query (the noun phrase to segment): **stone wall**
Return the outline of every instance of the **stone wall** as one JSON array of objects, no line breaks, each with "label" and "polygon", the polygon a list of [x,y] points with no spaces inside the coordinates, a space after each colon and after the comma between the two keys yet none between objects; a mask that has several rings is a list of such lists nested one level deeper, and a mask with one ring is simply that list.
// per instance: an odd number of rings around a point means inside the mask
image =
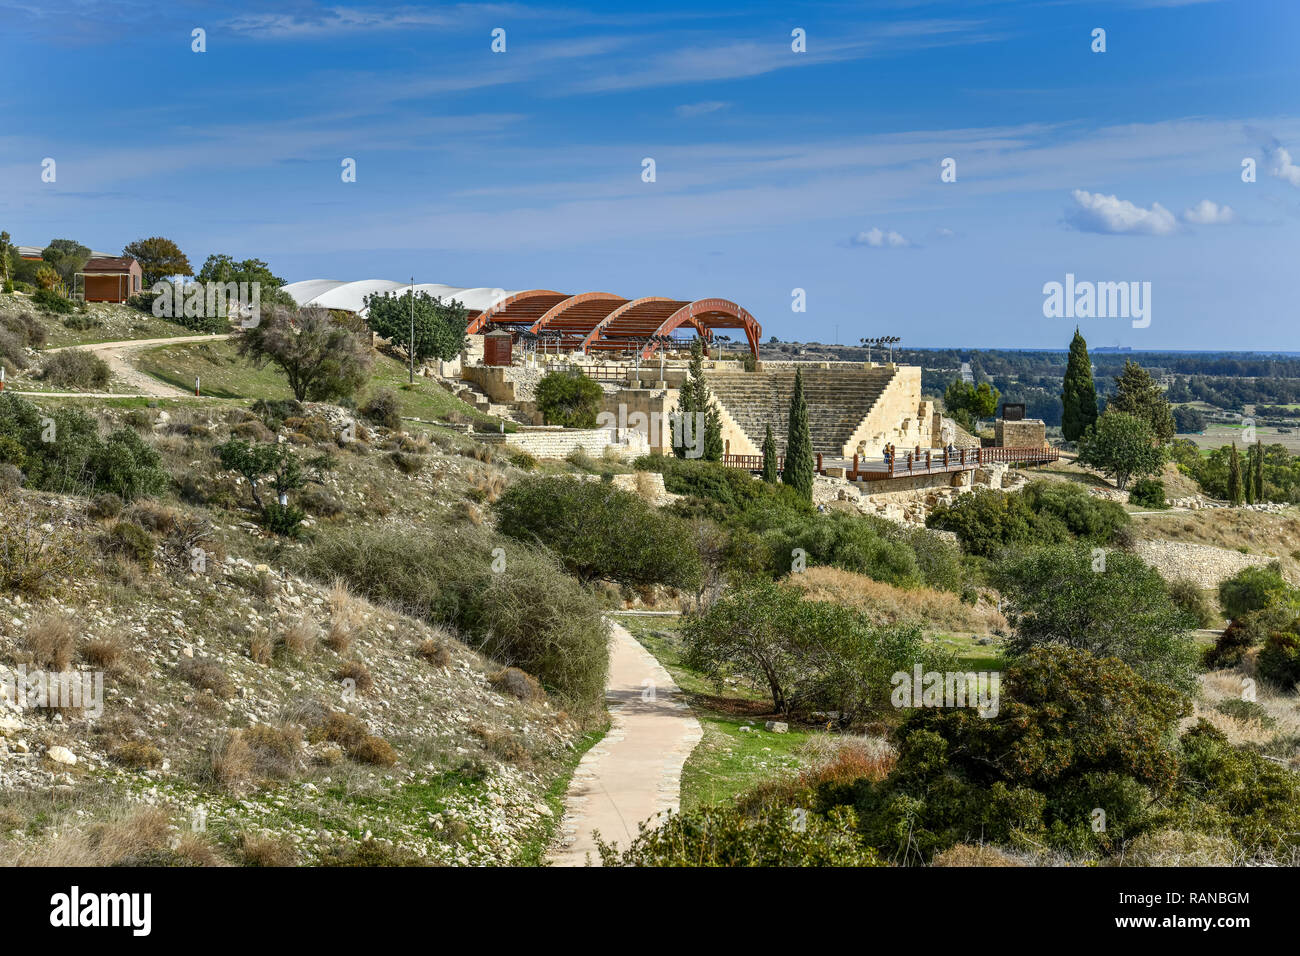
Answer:
[{"label": "stone wall", "polygon": [[509,449],[525,451],[536,457],[563,459],[581,447],[591,457],[601,457],[609,447],[619,458],[634,458],[648,453],[649,449],[644,436],[635,430],[621,430],[614,428],[580,429],[567,429],[556,426],[523,426],[517,432],[503,434],[494,432],[476,433],[476,437],[485,444],[502,445]]},{"label": "stone wall", "polygon": [[1135,542],[1131,550],[1168,580],[1190,579],[1204,589],[1217,588],[1220,582],[1247,567],[1266,564],[1277,559],[1268,555],[1246,554],[1231,550],[1194,543],[1143,539]]},{"label": "stone wall", "polygon": [[1046,427],[1043,420],[1032,419],[1009,421],[997,420],[995,424],[995,441],[997,446],[1021,448],[1040,447],[1046,444]]},{"label": "stone wall", "polygon": [[460,378],[473,384],[486,394],[491,402],[499,404],[512,404],[516,402],[515,386],[508,376],[506,367],[466,366],[461,369]]}]

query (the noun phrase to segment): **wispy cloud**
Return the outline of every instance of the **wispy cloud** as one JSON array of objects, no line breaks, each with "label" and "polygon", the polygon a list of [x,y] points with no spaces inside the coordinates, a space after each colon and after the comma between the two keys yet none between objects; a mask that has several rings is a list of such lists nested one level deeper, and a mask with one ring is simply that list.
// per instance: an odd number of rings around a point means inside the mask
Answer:
[{"label": "wispy cloud", "polygon": [[850,239],[850,245],[874,248],[905,248],[914,245],[911,241],[901,234],[893,230],[885,231],[876,226],[868,230],[859,233]]},{"label": "wispy cloud", "polygon": [[675,110],[677,116],[685,118],[691,118],[716,112],[728,108],[731,104],[727,102],[713,100],[690,104],[679,105]]}]

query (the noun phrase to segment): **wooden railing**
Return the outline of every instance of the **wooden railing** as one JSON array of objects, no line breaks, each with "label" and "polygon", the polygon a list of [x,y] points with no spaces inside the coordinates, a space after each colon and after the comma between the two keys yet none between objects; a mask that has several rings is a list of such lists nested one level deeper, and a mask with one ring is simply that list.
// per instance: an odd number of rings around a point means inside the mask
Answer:
[{"label": "wooden railing", "polygon": [[[864,478],[870,480],[966,470],[970,470],[985,464],[997,463],[1042,464],[1059,460],[1059,450],[1049,447],[992,447],[988,448],[954,449],[951,453],[946,450],[923,449],[906,452],[896,449],[892,456],[868,460],[855,455],[850,464],[845,460],[844,474],[850,481]],[[759,473],[763,467],[762,455],[723,455],[722,464]],[[826,474],[824,455],[817,453],[815,469],[818,474]],[[778,456],[778,471],[784,468],[784,456]]]}]

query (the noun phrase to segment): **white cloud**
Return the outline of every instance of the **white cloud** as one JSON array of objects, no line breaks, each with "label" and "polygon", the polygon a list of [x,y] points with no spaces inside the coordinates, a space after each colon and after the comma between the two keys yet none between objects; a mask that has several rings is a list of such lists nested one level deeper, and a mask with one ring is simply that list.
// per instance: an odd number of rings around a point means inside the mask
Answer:
[{"label": "white cloud", "polygon": [[1300,167],[1293,163],[1291,155],[1288,150],[1277,144],[1268,150],[1268,156],[1270,163],[1270,174],[1295,186],[1300,186]]},{"label": "white cloud", "polygon": [[674,110],[679,117],[688,118],[704,115],[728,108],[730,103],[722,101],[706,101],[698,103],[680,105]]},{"label": "white cloud", "polygon": [[850,240],[851,245],[875,248],[904,248],[912,245],[911,241],[896,231],[884,231],[877,227],[859,233]]},{"label": "white cloud", "polygon": [[1227,224],[1236,220],[1234,209],[1226,205],[1220,205],[1208,199],[1203,199],[1193,207],[1186,209],[1182,215],[1182,221],[1199,225],[1212,225]]},{"label": "white cloud", "polygon": [[1076,189],[1072,194],[1076,204],[1075,208],[1067,212],[1067,222],[1080,231],[1108,234],[1130,234],[1163,236],[1173,234],[1177,229],[1177,223],[1173,214],[1158,203],[1153,203],[1149,210],[1114,195],[1107,195]]}]

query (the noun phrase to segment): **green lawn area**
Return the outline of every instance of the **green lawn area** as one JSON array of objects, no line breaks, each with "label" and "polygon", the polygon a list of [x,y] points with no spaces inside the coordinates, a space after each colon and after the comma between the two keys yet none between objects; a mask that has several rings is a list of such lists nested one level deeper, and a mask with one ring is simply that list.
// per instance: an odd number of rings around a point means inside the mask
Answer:
[{"label": "green lawn area", "polygon": [[[238,356],[232,343],[223,340],[160,346],[143,351],[136,362],[141,370],[169,384],[192,390],[195,377],[199,377],[203,394],[212,397],[247,399],[292,397],[285,378],[272,364],[259,369]],[[478,430],[499,430],[502,419],[484,414],[453,396],[432,380],[417,378],[415,385],[408,384],[408,370],[401,362],[380,353],[376,358],[371,385],[357,399],[363,401],[367,393],[379,388],[391,388],[397,396],[403,417],[435,421],[458,415],[464,421],[472,421]],[[505,430],[513,432],[515,425],[507,421]]]}]

